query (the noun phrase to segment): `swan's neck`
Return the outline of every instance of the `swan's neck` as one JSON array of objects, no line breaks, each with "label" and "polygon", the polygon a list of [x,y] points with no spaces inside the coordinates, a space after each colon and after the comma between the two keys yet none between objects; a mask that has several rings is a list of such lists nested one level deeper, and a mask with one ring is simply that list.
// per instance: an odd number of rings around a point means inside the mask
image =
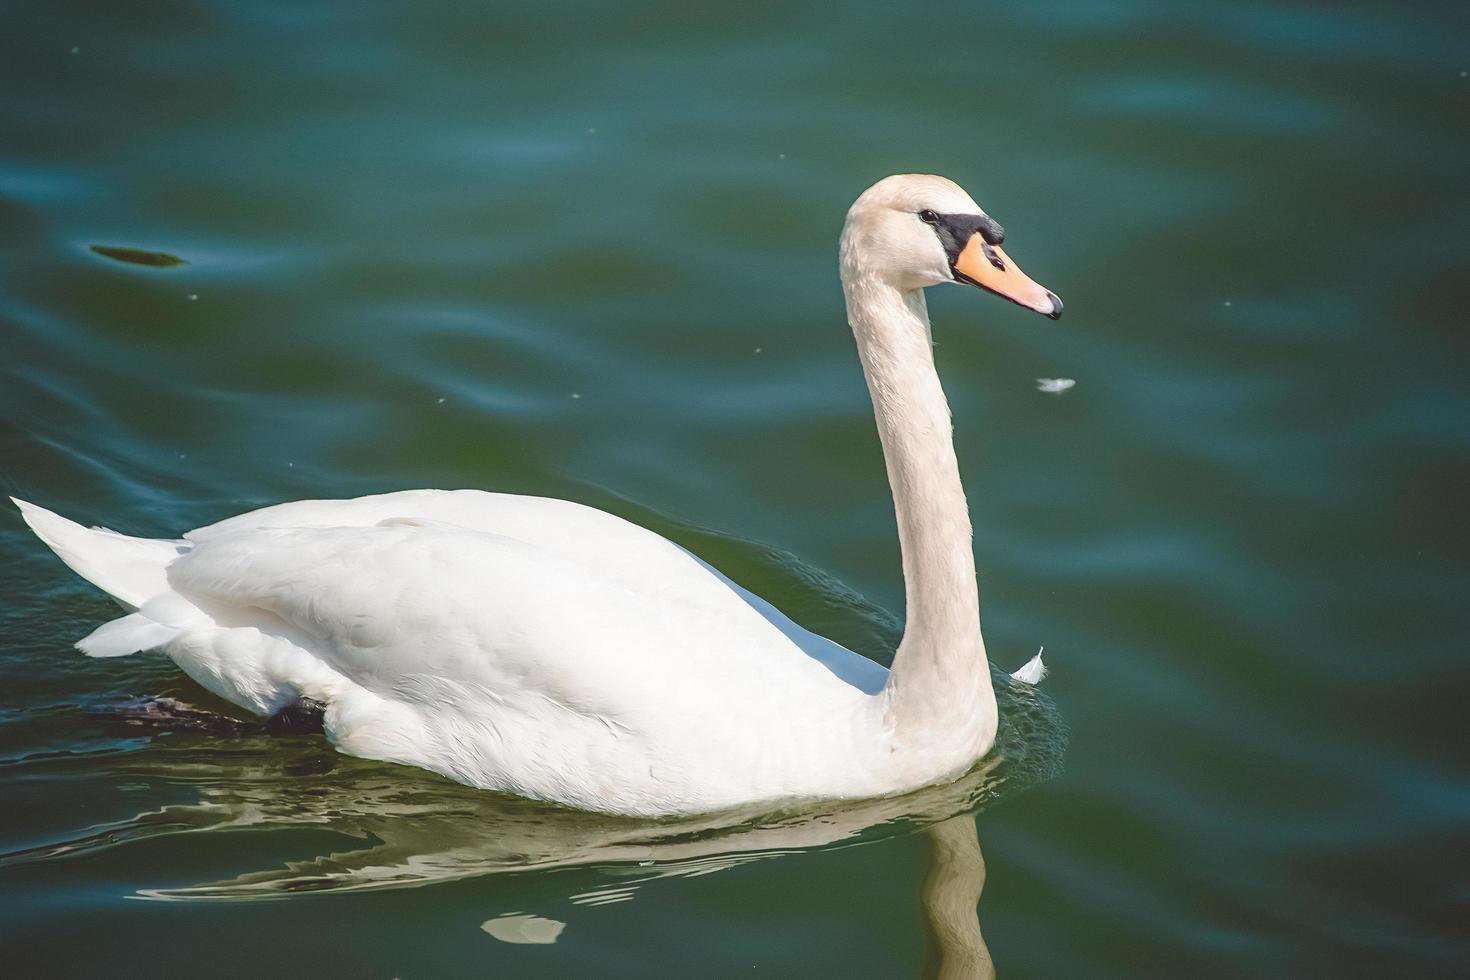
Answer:
[{"label": "swan's neck", "polygon": [[932,742],[932,736],[958,748],[970,739],[989,744],[995,732],[995,701],[981,635],[971,525],[953,446],[950,411],[934,365],[929,323],[923,290],[902,291],[856,270],[845,270],[844,283],[849,315],[870,390],[895,505],[905,585],[906,625],[885,690],[887,720],[902,741]]}]

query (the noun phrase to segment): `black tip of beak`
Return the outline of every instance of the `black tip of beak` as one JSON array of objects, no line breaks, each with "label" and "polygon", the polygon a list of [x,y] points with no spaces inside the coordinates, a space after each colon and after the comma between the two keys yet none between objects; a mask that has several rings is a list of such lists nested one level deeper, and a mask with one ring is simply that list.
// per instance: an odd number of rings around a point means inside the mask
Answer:
[{"label": "black tip of beak", "polygon": [[1059,297],[1048,290],[1047,295],[1052,305],[1052,311],[1047,316],[1054,321],[1060,319],[1063,309],[1063,304]]}]

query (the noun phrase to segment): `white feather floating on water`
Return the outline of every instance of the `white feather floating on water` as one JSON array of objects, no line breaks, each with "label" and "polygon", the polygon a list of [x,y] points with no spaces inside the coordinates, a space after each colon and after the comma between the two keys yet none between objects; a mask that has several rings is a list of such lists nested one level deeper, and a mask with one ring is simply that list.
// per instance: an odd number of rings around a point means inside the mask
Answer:
[{"label": "white feather floating on water", "polygon": [[1037,386],[1040,392],[1060,394],[1075,386],[1076,382],[1074,379],[1062,378],[1036,378]]},{"label": "white feather floating on water", "polygon": [[1010,675],[1012,679],[1029,685],[1038,685],[1047,675],[1048,671],[1041,657],[1045,647],[1043,645],[1036,655],[1022,667]]}]

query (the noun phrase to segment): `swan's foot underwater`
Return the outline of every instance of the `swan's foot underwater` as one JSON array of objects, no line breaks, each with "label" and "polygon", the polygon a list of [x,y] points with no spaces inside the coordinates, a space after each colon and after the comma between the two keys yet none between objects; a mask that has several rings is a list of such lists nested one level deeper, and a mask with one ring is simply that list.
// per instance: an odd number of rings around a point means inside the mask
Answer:
[{"label": "swan's foot underwater", "polygon": [[263,734],[276,735],[305,735],[321,733],[324,704],[308,698],[297,698],[264,722],[236,719],[168,697],[138,697],[114,704],[100,706],[91,710],[94,715],[129,726],[156,731],[178,731],[199,732],[222,737],[239,737]]},{"label": "swan's foot underwater", "polygon": [[323,732],[323,717],[326,705],[320,701],[300,696],[265,721],[264,727],[267,734],[276,735],[298,735],[319,734]]}]

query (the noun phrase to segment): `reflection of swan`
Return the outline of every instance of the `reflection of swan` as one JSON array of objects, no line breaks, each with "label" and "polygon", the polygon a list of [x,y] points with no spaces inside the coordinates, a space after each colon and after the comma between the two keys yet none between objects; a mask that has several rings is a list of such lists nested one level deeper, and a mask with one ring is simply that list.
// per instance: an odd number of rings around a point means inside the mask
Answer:
[{"label": "reflection of swan", "polygon": [[[239,901],[423,886],[485,875],[597,867],[609,880],[589,889],[582,876],[563,899],[545,898],[545,888],[520,889],[542,896],[530,915],[523,907],[484,910],[486,932],[508,942],[554,941],[568,919],[572,928],[597,906],[630,900],[642,888],[662,878],[702,875],[814,848],[874,843],[910,827],[927,825],[932,857],[919,896],[930,944],[930,959],[941,977],[984,977],[975,965],[988,962],[975,913],[984,873],[971,810],[992,800],[1003,784],[1043,777],[994,755],[960,780],[905,796],[781,814],[647,821],[572,811],[511,797],[468,790],[432,776],[348,760],[308,779],[286,774],[333,762],[311,743],[279,743],[269,758],[255,764],[175,750],[120,760],[129,779],[159,774],[199,785],[201,803],[169,806],[95,829],[88,836],[2,857],[0,865],[58,860],[183,834],[251,832],[258,849],[261,830],[288,831],[293,849],[300,846],[302,828],[312,828],[361,842],[360,846],[213,883],[141,890],[139,897],[172,901]],[[1023,765],[1055,765],[1055,757],[1043,752]]]},{"label": "reflection of swan", "polygon": [[872,396],[896,508],[906,587],[907,627],[891,671],[805,630],[676,545],[617,517],[562,501],[462,491],[415,491],[347,501],[308,501],[268,508],[191,533],[184,541],[141,540],[81,527],[30,504],[20,505],[30,525],[71,567],[135,611],[97,630],[78,645],[94,656],[112,656],[160,646],[202,686],[253,711],[271,715],[302,696],[325,704],[325,731],[350,755],[418,765],[471,785],[608,813],[669,816],[812,798],[866,798],[902,792],[959,775],[992,746],[997,724],[995,699],[981,639],[969,517],[950,437],[950,414],[935,371],[923,288],[943,282],[971,282],[1055,318],[1061,302],[1022,274],[999,247],[1003,232],[957,185],[938,177],[909,175],[885,179],[866,191],[850,209],[841,242],[841,269],[849,316]]},{"label": "reflection of swan", "polygon": [[930,863],[921,889],[921,900],[926,928],[931,944],[927,975],[942,980],[984,980],[995,977],[995,969],[979,926],[977,909],[985,879],[985,867],[973,818],[967,814],[952,817],[929,828],[931,847]]},{"label": "reflection of swan", "polygon": [[[719,815],[656,820],[620,817],[554,807],[520,798],[471,790],[432,776],[355,762],[337,764],[308,744],[286,747],[288,755],[272,764],[249,765],[223,757],[185,761],[170,755],[125,769],[130,780],[155,773],[198,785],[200,803],[169,806],[95,829],[81,837],[0,857],[0,863],[10,864],[68,857],[147,839],[185,834],[316,828],[366,845],[211,884],[144,890],[141,894],[162,899],[243,899],[278,896],[306,890],[357,891],[412,887],[508,872],[543,871],[585,865],[616,865],[621,890],[644,880],[706,872],[798,850],[861,842],[892,832],[891,823],[926,824],[988,802],[1006,779],[994,754],[961,780],[906,795],[778,812],[728,811]],[[289,772],[331,764],[331,769],[307,779],[282,777],[282,763]]]}]

